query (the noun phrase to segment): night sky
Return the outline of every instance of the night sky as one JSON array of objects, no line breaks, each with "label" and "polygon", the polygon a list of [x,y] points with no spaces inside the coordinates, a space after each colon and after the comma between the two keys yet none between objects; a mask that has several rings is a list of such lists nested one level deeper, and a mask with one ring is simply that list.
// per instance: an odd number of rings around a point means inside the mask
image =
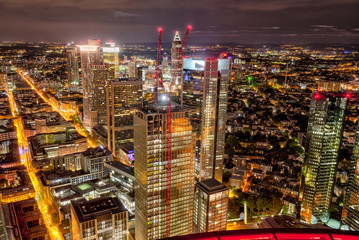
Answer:
[{"label": "night sky", "polygon": [[85,41],[89,38],[99,38],[103,41],[113,41],[118,43],[155,42],[157,38],[156,28],[160,26],[164,28],[164,41],[169,41],[173,36],[175,30],[180,30],[182,37],[188,23],[194,26],[190,36],[190,43],[220,43],[224,42],[257,43],[359,43],[359,0],[59,0],[0,0],[0,40],[19,41],[55,41],[59,42],[78,41]]}]

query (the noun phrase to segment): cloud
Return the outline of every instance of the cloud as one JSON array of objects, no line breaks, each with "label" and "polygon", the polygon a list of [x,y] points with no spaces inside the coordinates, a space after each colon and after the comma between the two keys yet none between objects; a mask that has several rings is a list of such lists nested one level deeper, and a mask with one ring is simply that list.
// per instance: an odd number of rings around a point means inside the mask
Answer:
[{"label": "cloud", "polygon": [[110,10],[110,15],[116,18],[121,17],[135,17],[140,15],[136,14],[120,11],[118,10]]}]

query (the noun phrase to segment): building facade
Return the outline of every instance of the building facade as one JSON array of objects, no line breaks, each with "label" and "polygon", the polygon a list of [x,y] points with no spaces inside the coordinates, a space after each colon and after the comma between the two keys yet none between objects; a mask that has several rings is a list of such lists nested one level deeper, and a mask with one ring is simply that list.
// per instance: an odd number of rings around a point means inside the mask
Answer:
[{"label": "building facade", "polygon": [[183,55],[182,42],[178,31],[177,31],[174,38],[172,43],[171,54],[171,77],[170,92],[174,94],[173,99],[176,103],[181,104],[182,104],[182,98],[183,76]]},{"label": "building facade", "polygon": [[[147,239],[158,239],[186,234],[192,232],[193,213],[194,179],[194,147],[192,133],[192,128],[189,119],[188,112],[181,106],[173,104],[169,108],[166,103],[163,105],[157,104],[138,110],[135,115],[134,147],[135,153],[135,217],[136,215],[135,223],[136,239],[142,240]],[[166,113],[171,110],[170,114]]]},{"label": "building facade", "polygon": [[114,43],[106,43],[104,47],[101,48],[102,56],[102,60],[105,65],[106,65],[107,71],[107,79],[110,80],[114,79],[119,78],[120,69],[119,68],[119,56],[120,48],[116,47]]},{"label": "building facade", "polygon": [[217,60],[206,60],[204,70],[203,96],[202,117],[201,142],[200,165],[200,173],[199,177],[200,181],[211,178],[214,178],[222,183],[224,153],[225,137],[225,130],[227,113],[228,86],[230,67],[230,59],[219,59]]},{"label": "building facade", "polygon": [[67,56],[66,54],[67,60],[67,64],[66,68],[68,81],[68,87],[73,90],[77,90],[81,89],[81,84],[79,76],[79,56],[78,48],[69,48],[66,50]]},{"label": "building facade", "polygon": [[93,91],[94,86],[93,81],[94,83],[93,74],[93,65],[100,65],[101,60],[100,57],[100,42],[93,40],[89,40],[88,45],[82,45],[78,46],[80,50],[81,64],[82,85],[83,91],[83,110],[84,108],[83,119],[84,125],[88,130],[92,127],[90,115],[91,109],[90,99],[93,97],[94,89]]},{"label": "building facade", "polygon": [[71,202],[71,239],[85,240],[90,239],[103,239],[124,240],[128,240],[128,212],[122,204],[117,198],[100,198],[89,201],[82,202],[74,201]]},{"label": "building facade", "polygon": [[122,145],[133,141],[133,116],[135,112],[135,108],[142,107],[142,81],[138,79],[115,79],[107,82],[106,88],[106,92],[107,124],[108,148],[113,152],[114,156],[119,156],[119,152]]},{"label": "building facade", "polygon": [[302,168],[302,175],[300,193],[299,199],[302,200],[300,216],[301,220],[310,224],[315,224],[319,222],[327,222],[329,219],[329,209],[332,198],[333,189],[335,184],[335,179],[339,149],[340,149],[343,130],[343,123],[347,100],[340,92],[334,93],[318,92],[313,94],[310,108],[307,132],[307,142],[304,162]]},{"label": "building facade", "polygon": [[351,230],[355,231],[359,231],[359,124],[356,133],[356,138],[350,165],[349,174],[348,185],[345,191],[343,209],[341,218],[342,224],[347,226]]},{"label": "building facade", "polygon": [[208,179],[201,182],[197,183],[195,187],[194,208],[193,222],[194,224],[194,231],[198,233],[206,232],[221,231],[225,231],[227,226],[228,199],[229,193],[228,188],[221,183],[214,179]]}]

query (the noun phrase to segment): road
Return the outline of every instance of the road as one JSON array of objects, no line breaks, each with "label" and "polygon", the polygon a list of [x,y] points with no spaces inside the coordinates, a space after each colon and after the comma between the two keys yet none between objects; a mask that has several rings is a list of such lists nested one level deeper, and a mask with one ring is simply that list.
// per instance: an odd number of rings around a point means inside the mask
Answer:
[{"label": "road", "polygon": [[240,221],[238,222],[227,222],[227,230],[237,230],[252,229],[256,229],[258,228],[257,223],[252,223],[244,224],[244,221]]},{"label": "road", "polygon": [[64,239],[59,229],[58,225],[52,223],[51,218],[48,213],[48,209],[54,209],[54,207],[51,200],[45,198],[43,192],[42,188],[38,180],[32,167],[31,161],[31,157],[29,153],[28,142],[24,132],[24,128],[22,122],[22,118],[17,115],[17,110],[12,92],[8,91],[7,94],[9,101],[15,127],[16,127],[19,149],[21,161],[26,167],[32,183],[34,187],[36,194],[36,198],[38,206],[43,218],[50,237],[53,240],[60,240]]}]

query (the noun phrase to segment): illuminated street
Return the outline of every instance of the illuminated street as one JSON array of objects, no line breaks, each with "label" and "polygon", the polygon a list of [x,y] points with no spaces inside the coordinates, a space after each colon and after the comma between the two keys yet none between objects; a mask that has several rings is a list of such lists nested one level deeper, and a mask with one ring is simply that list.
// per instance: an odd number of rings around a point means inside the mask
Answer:
[{"label": "illuminated street", "polygon": [[36,198],[40,211],[42,215],[47,228],[51,239],[55,239],[58,240],[63,239],[62,235],[59,230],[58,226],[52,223],[48,213],[48,209],[53,209],[52,202],[50,199],[45,199],[40,183],[39,183],[31,164],[31,158],[29,153],[28,144],[26,137],[24,133],[24,130],[21,118],[17,116],[15,101],[12,92],[7,92],[11,110],[14,118],[13,120],[16,127],[18,141],[21,160],[23,164],[27,167],[27,171],[30,177],[32,183],[36,192]]},{"label": "illuminated street", "polygon": [[[33,82],[35,81],[31,78],[25,73],[20,69],[16,69],[16,71],[30,86],[33,90],[35,90],[38,95],[47,103],[51,105],[53,109],[59,113],[65,120],[70,121],[73,119],[73,113],[68,113],[64,111],[61,111],[58,106],[58,103],[54,102],[45,95],[42,91],[37,88]],[[90,134],[90,132],[85,129],[80,121],[77,117],[77,121],[73,121],[71,122],[74,126],[80,135],[87,137],[90,147],[97,147],[99,144],[97,140]]]}]

